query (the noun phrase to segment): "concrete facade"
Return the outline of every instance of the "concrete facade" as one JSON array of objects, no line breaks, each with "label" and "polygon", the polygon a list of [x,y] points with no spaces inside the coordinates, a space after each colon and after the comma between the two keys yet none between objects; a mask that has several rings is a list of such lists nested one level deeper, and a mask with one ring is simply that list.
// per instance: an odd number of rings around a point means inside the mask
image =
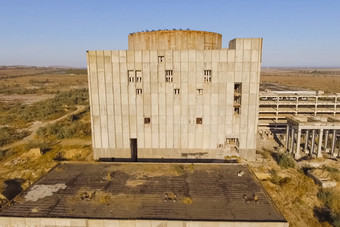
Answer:
[{"label": "concrete facade", "polygon": [[256,227],[287,227],[290,225],[286,222],[222,222],[214,221],[216,222],[198,221],[183,221],[161,220],[112,220],[86,219],[54,218],[27,218],[5,217],[0,217],[0,227],[21,227],[32,226],[41,227],[45,226],[52,227],[68,227],[66,226],[75,227],[73,226],[82,227],[152,227],[156,226],[169,227],[176,227],[180,226],[193,227],[249,227],[247,226]]},{"label": "concrete facade", "polygon": [[239,155],[244,158],[253,159],[255,155],[259,97],[259,84],[262,48],[262,38],[238,38],[229,42],[229,48],[221,48],[222,39],[220,34],[208,32],[194,31],[157,31],[151,32],[134,33],[129,35],[129,50],[101,51],[87,51],[92,130],[92,139],[94,159],[107,158],[131,158],[130,139],[137,139],[138,153],[138,158],[195,158],[222,159],[228,155]]}]

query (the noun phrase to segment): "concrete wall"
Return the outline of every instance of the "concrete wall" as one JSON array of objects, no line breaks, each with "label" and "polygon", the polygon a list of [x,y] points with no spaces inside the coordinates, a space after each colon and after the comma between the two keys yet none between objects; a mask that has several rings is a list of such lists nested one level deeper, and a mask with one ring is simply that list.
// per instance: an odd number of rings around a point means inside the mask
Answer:
[{"label": "concrete wall", "polygon": [[201,31],[183,30],[160,30],[162,31],[143,32],[133,33],[129,35],[128,40],[129,50],[168,50],[172,49],[183,50],[198,49],[202,50],[207,49],[221,49],[222,45],[222,35],[217,33]]},{"label": "concrete wall", "polygon": [[[95,159],[102,158],[130,158],[130,138],[138,138],[138,158],[222,158],[231,154],[225,138],[238,138],[240,155],[249,159],[255,158],[256,142],[255,138],[258,115],[258,97],[262,47],[262,39],[258,38],[233,39],[229,45],[234,49],[204,50],[149,50],[87,51],[89,79],[93,147]],[[241,106],[240,114],[234,114],[234,83],[242,83]],[[142,74],[142,82],[129,82],[128,74],[132,72]],[[173,82],[166,82],[165,70],[173,70]],[[211,82],[204,82],[204,70],[211,70]],[[150,118],[150,124],[144,124],[144,118]],[[196,118],[202,118],[202,124],[196,124]],[[142,94],[137,94],[135,89],[142,89]],[[180,89],[179,94],[174,94],[174,89]],[[163,61],[159,62],[159,56],[164,56]],[[199,94],[197,89],[202,89],[203,93]]]},{"label": "concrete wall", "polygon": [[71,219],[63,218],[65,219],[57,218],[26,218],[4,217],[0,217],[0,227],[14,227],[34,226],[38,227],[42,226],[57,227],[65,227],[69,226],[76,227],[139,227],[152,227],[156,226],[169,227],[223,227],[246,227],[250,226],[255,227],[287,227],[290,225],[286,222],[221,222],[188,221],[180,221],[158,220],[106,220],[100,219]]}]

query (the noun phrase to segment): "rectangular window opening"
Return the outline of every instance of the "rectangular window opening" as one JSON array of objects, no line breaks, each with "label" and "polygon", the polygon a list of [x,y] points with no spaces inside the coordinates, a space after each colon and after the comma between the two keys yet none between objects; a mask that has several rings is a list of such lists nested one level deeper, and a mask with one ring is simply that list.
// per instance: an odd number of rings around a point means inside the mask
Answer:
[{"label": "rectangular window opening", "polygon": [[158,56],[158,62],[162,63],[163,61],[164,63],[164,56]]},{"label": "rectangular window opening", "polygon": [[240,107],[234,107],[234,112],[236,115],[240,115]]},{"label": "rectangular window opening", "polygon": [[129,83],[134,83],[135,81],[135,75],[133,70],[128,70],[128,79]]},{"label": "rectangular window opening", "polygon": [[234,83],[234,114],[236,115],[240,115],[241,108],[242,92],[242,83],[238,82],[236,83]]},{"label": "rectangular window opening", "polygon": [[151,121],[150,118],[144,118],[144,124],[150,124]]},{"label": "rectangular window opening", "polygon": [[204,82],[211,82],[212,76],[211,70],[204,70]]},{"label": "rectangular window opening", "polygon": [[136,89],[136,93],[137,95],[142,94],[142,89]]},{"label": "rectangular window opening", "polygon": [[141,70],[136,70],[135,72],[136,78],[136,82],[142,82],[142,74]]},{"label": "rectangular window opening", "polygon": [[173,82],[173,70],[165,70],[165,76],[166,82]]},{"label": "rectangular window opening", "polygon": [[234,93],[241,95],[242,93],[242,83],[235,83],[234,86]]},{"label": "rectangular window opening", "polygon": [[180,89],[174,89],[174,94],[179,94],[180,93]]},{"label": "rectangular window opening", "polygon": [[197,94],[202,95],[203,93],[203,89],[197,89]]},{"label": "rectangular window opening", "polygon": [[239,145],[239,139],[237,138],[226,138],[226,139],[225,143],[229,145],[232,145],[238,147]]},{"label": "rectangular window opening", "polygon": [[196,118],[196,124],[202,124],[202,118]]}]

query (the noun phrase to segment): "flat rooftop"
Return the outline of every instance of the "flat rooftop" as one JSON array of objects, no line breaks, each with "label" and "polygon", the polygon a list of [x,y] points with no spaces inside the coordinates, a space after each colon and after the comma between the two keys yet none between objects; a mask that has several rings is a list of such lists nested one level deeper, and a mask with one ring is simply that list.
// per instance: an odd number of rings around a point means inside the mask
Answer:
[{"label": "flat rooftop", "polygon": [[112,163],[61,163],[45,175],[15,199],[14,203],[0,211],[0,216],[15,217],[79,218],[102,219],[133,219],[176,220],[227,221],[253,221],[258,222],[263,221],[286,222],[254,175],[246,165],[236,164],[196,164]]}]

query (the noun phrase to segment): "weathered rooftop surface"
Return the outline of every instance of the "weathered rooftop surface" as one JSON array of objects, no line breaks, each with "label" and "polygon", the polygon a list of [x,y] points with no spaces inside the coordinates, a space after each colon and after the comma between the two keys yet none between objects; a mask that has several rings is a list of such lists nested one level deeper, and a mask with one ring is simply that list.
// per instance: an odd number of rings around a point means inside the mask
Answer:
[{"label": "weathered rooftop surface", "polygon": [[278,211],[258,181],[245,165],[235,164],[167,164],[123,163],[62,163],[55,168],[30,187],[20,196],[16,198],[16,203],[0,211],[0,216],[25,217],[72,218],[117,219],[141,219],[174,220],[230,221],[249,221],[286,222],[284,218]]}]

